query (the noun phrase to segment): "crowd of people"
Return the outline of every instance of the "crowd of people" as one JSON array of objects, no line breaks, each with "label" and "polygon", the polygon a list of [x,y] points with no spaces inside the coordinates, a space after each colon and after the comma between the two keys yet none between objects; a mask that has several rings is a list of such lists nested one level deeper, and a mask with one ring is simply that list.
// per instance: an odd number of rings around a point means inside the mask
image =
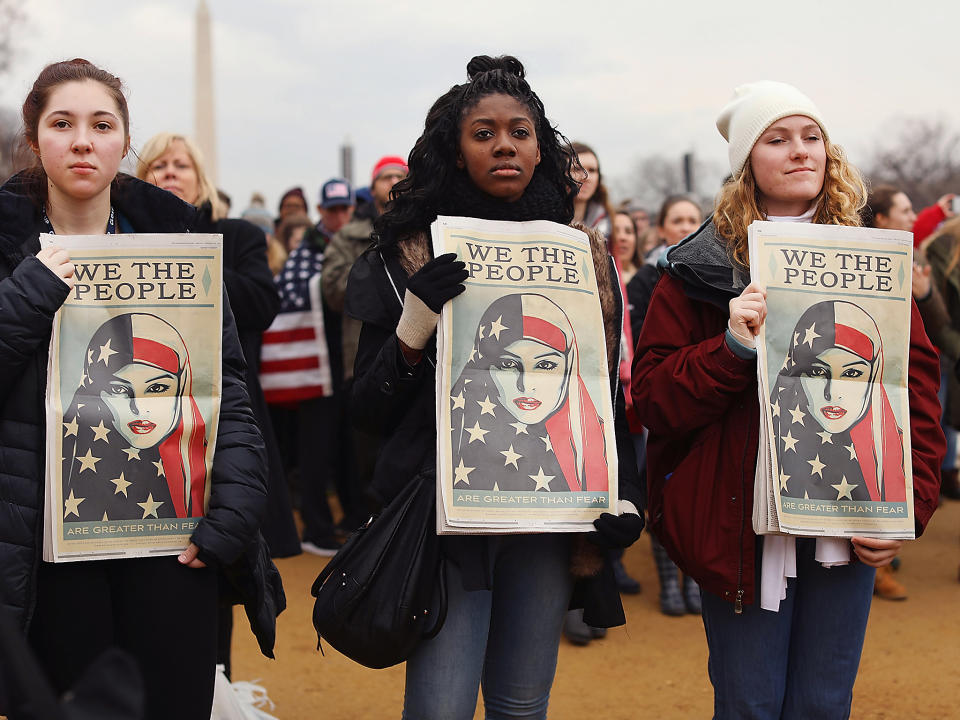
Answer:
[{"label": "crowd of people", "polygon": [[[567,533],[440,538],[449,569],[447,617],[437,636],[421,642],[407,661],[403,718],[472,718],[480,691],[488,718],[545,718],[561,640],[587,645],[624,620],[619,594],[642,592],[621,560],[649,521],[663,615],[703,615],[717,718],[839,718],[848,716],[872,596],[899,601],[909,593],[893,574],[902,540],[798,538],[790,547],[750,530],[751,496],[759,433],[755,337],[766,318],[765,288],[750,282],[746,228],[754,219],[912,230],[916,248],[909,361],[910,445],[918,537],[941,498],[959,499],[956,438],[960,415],[960,225],[950,195],[915,215],[908,196],[892,185],[869,186],[836,143],[813,100],[789,85],[767,81],[738,87],[716,122],[729,149],[730,173],[711,208],[684,194],[664,198],[659,209],[610,195],[595,150],[557,131],[517,58],[477,56],[467,64],[467,80],[443,93],[428,110],[422,135],[408,154],[386,155],[374,165],[365,188],[333,176],[318,187],[315,221],[304,188],[284,192],[275,216],[258,196],[233,220],[189,136],[161,132],[141,146],[134,178],[117,170],[131,147],[126,99],[117,77],[79,58],[45,67],[23,105],[25,141],[37,161],[0,188],[0,365],[9,381],[0,397],[0,603],[18,624],[58,694],[73,688],[105,649],[118,645],[133,656],[143,677],[146,718],[209,718],[216,661],[228,667],[233,603],[242,602],[267,656],[284,595],[270,557],[335,554],[352,532],[411,481],[436,472],[435,332],[443,304],[465,291],[466,266],[453,255],[432,256],[429,226],[438,215],[571,224],[588,233],[601,294],[616,417],[620,500],[615,512],[600,516],[587,542],[600,570],[581,574],[570,567],[584,545]],[[46,355],[52,320],[76,279],[68,252],[38,245],[40,233],[97,235],[106,232],[203,232],[223,235],[223,391],[209,503],[187,549],[178,556],[56,564],[41,561],[38,541],[44,509]],[[779,610],[771,610],[761,570],[776,553],[796,555]],[[15,682],[1,673],[0,713],[22,701]],[[225,576],[240,593],[223,590]]]}]

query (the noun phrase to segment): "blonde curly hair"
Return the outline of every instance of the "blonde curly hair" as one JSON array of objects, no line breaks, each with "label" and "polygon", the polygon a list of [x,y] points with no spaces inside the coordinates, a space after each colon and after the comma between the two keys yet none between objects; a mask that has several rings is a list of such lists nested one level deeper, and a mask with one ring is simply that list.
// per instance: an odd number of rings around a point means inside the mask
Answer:
[{"label": "blonde curly hair", "polygon": [[[760,192],[753,175],[749,158],[739,177],[728,180],[718,194],[713,220],[718,235],[725,241],[732,260],[744,269],[749,269],[748,228],[753,221],[766,219]],[[859,171],[848,161],[842,148],[824,137],[824,142],[827,159],[823,187],[815,200],[816,206],[813,223],[855,226],[861,226],[860,212],[866,203],[867,189]]]}]

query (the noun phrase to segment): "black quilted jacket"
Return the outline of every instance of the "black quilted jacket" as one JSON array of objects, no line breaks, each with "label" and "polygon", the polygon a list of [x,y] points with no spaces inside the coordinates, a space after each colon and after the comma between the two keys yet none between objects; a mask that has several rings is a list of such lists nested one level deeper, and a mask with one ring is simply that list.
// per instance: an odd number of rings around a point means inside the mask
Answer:
[{"label": "black quilted jacket", "polygon": [[[42,542],[46,366],[52,317],[68,294],[67,286],[35,258],[44,224],[34,204],[21,194],[23,183],[17,175],[0,188],[0,603],[9,608],[25,629],[32,618],[37,566],[41,558]],[[192,539],[201,549],[202,559],[224,568],[250,554],[266,503],[264,445],[252,414],[244,379],[245,366],[232,312],[224,294],[222,398],[208,514],[199,524]],[[110,196],[118,214],[137,232],[182,232],[192,230],[196,221],[196,210],[167,192],[126,176],[120,176]]]}]

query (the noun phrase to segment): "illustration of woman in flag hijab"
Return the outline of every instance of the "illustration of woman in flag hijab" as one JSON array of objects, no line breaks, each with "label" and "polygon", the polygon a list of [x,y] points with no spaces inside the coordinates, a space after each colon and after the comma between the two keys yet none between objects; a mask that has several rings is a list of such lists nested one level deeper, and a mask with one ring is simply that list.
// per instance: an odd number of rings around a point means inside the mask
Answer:
[{"label": "illustration of woman in flag hijab", "polygon": [[546,296],[526,293],[506,295],[493,302],[480,318],[471,355],[453,387],[451,420],[454,487],[462,489],[513,491],[607,491],[608,471],[603,424],[579,374],[579,356],[574,330],[565,312]]},{"label": "illustration of woman in flag hijab", "polygon": [[207,468],[205,464],[205,424],[192,394],[192,375],[188,351],[179,332],[163,319],[146,313],[127,313],[111,318],[97,329],[87,346],[81,383],[63,419],[63,451],[62,478],[65,501],[64,521],[109,520],[203,516]]},{"label": "illustration of woman in flag hijab", "polygon": [[830,500],[905,502],[906,491],[902,430],[898,425],[882,383],[884,358],[882,339],[874,319],[860,307],[847,301],[824,301],[810,306],[797,322],[785,363],[778,375],[771,398],[774,430],[779,452],[781,494],[791,497]]}]

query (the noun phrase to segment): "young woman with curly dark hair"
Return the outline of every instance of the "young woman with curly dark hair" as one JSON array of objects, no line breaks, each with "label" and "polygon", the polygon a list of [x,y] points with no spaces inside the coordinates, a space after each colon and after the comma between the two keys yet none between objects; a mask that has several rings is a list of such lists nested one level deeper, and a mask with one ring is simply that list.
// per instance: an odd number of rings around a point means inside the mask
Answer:
[{"label": "young woman with curly dark hair", "polygon": [[[378,244],[359,259],[351,272],[346,311],[363,320],[352,401],[357,421],[383,438],[372,487],[380,502],[388,502],[406,482],[436,472],[435,332],[442,305],[465,290],[466,270],[453,253],[432,258],[429,225],[439,214],[511,221],[545,220],[569,224],[578,187],[572,175],[576,157],[566,140],[547,120],[542,103],[526,82],[522,64],[512,57],[477,56],[467,66],[469,82],[455,86],[437,100],[428,113],[423,133],[409,156],[410,174],[393,188],[391,205],[376,223]],[[616,584],[599,548],[630,545],[642,530],[642,496],[635,483],[635,463],[622,461],[620,491],[622,515],[607,514],[597,520],[592,545],[568,534],[443,537],[440,544],[447,561],[448,608],[445,623],[437,636],[421,643],[407,662],[404,718],[473,718],[481,681],[487,718],[545,718],[555,667],[563,617],[569,606],[584,607],[588,623],[606,627],[624,622]],[[591,241],[607,335],[611,377],[616,378],[621,307],[613,267],[604,239],[594,232]]]}]

